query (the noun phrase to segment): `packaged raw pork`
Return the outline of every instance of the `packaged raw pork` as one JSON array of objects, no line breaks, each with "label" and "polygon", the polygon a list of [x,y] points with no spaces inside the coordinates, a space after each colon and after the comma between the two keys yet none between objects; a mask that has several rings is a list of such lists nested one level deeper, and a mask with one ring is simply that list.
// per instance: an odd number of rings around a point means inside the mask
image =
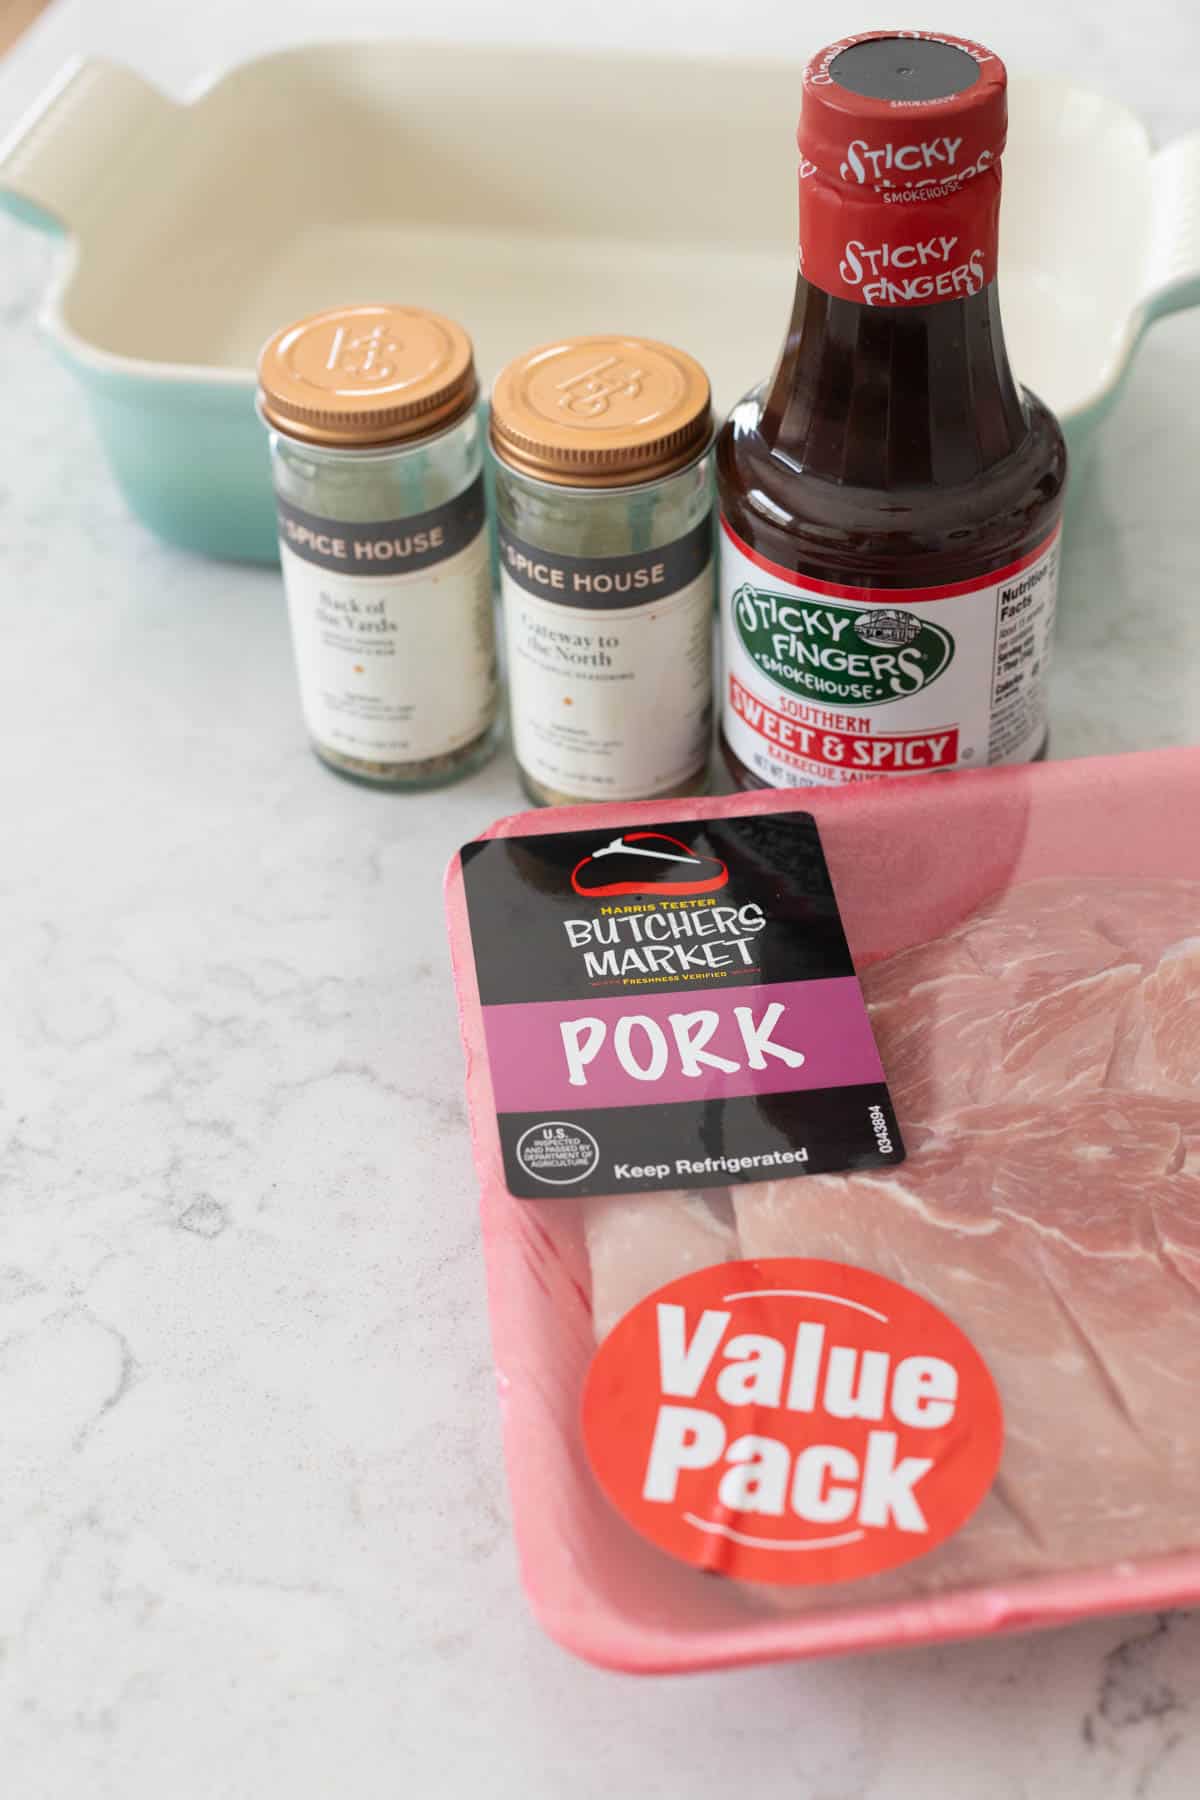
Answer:
[{"label": "packaged raw pork", "polygon": [[1184,750],[856,786],[527,814],[501,821],[451,865],[447,887],[513,1511],[524,1579],[537,1615],[558,1641],[594,1661],[634,1671],[683,1670],[1036,1626],[1103,1611],[1178,1604],[1200,1597],[1200,754]]}]

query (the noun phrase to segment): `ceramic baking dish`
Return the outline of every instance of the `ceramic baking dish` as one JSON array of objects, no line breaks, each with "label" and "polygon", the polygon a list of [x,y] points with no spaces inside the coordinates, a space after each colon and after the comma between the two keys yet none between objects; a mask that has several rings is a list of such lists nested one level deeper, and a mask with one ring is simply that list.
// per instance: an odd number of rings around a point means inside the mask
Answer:
[{"label": "ceramic baking dish", "polygon": [[[253,363],[259,344],[285,320],[333,303],[384,296],[435,307],[461,319],[475,337],[484,380],[521,348],[556,334],[621,329],[679,341],[710,367],[718,404],[726,406],[770,368],[786,320],[794,271],[796,118],[801,65],[391,44],[302,48],[246,63],[179,105],[125,68],[92,61],[68,70],[0,153],[0,199],[21,216],[72,236],[43,310],[46,328],[82,382],[115,473],[134,511],[169,540],[218,555],[270,559],[277,553],[265,447],[253,409]],[[1115,399],[1140,334],[1155,316],[1200,300],[1200,133],[1154,153],[1140,121],[1116,103],[1048,78],[1013,80],[1001,263],[1007,330],[1018,374],[1059,410],[1077,452]]]}]

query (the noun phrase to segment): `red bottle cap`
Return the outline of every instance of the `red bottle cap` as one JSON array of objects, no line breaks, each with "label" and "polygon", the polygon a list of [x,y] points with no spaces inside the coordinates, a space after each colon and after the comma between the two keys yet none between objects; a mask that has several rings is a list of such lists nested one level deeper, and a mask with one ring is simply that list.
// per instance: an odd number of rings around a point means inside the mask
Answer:
[{"label": "red bottle cap", "polygon": [[945,34],[922,32],[870,32],[843,39],[818,53],[805,70],[797,139],[801,155],[801,262],[807,278],[836,296],[874,305],[920,305],[974,292],[994,279],[999,197],[999,161],[1007,137],[1006,72],[1001,60],[981,45]]},{"label": "red bottle cap", "polygon": [[981,45],[948,35],[922,32],[873,32],[843,39],[818,53],[805,70],[801,116],[797,136],[801,155],[828,178],[879,189],[908,189],[938,181],[969,178],[982,157],[984,167],[1000,158],[1007,137],[1006,70],[1001,60]]}]

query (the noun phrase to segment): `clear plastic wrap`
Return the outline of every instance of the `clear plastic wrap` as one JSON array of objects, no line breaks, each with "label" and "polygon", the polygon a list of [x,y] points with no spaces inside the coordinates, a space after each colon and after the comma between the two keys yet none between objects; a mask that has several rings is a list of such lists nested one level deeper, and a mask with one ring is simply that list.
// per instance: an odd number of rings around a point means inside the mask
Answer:
[{"label": "clear plastic wrap", "polygon": [[[1097,1612],[1186,1602],[1200,1596],[1200,1039],[1200,751],[1184,750],[823,790],[525,816],[498,822],[489,837],[789,809],[815,814],[909,1154],[903,1166],[670,1194],[518,1201],[505,1189],[460,866],[448,873],[448,909],[464,1036],[506,1449],[524,1578],[538,1616],[559,1642],[600,1663],[633,1670],[684,1670],[1041,1625]],[[587,1462],[580,1429],[581,1389],[596,1341],[640,1298],[685,1272],[728,1260],[785,1256],[828,1258],[888,1277],[935,1304],[966,1333],[988,1364],[1003,1401],[1007,1433],[999,1473],[980,1509],[950,1540],[902,1568],[832,1586],[793,1588],[720,1580],[677,1562],[640,1538],[608,1504]]]}]

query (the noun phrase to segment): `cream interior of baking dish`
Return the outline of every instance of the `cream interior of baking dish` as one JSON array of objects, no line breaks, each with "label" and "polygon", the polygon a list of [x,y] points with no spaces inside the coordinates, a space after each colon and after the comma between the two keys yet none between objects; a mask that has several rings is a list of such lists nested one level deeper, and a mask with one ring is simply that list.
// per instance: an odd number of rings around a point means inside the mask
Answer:
[{"label": "cream interior of baking dish", "polygon": [[[626,329],[687,344],[711,369],[718,403],[726,405],[771,367],[786,320],[794,275],[797,67],[442,49],[399,45],[310,47],[243,65],[184,107],[168,102],[129,73],[95,66],[105,139],[70,224],[81,248],[61,297],[59,322],[80,348],[175,365],[249,371],[258,346],[283,318],[347,299],[400,295],[460,317],[475,335],[484,376],[530,343],[566,332]],[[1152,158],[1142,126],[1119,106],[1052,80],[1013,79],[1002,235],[1003,298],[1010,345],[1020,376],[1065,415],[1096,405],[1121,370],[1153,272]]]}]

